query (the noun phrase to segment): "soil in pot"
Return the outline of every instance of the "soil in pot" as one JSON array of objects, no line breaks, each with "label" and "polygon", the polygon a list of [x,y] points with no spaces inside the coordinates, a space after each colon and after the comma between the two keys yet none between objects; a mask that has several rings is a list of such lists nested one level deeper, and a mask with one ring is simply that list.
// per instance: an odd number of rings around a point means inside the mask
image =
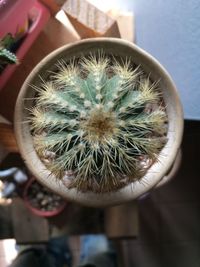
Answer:
[{"label": "soil in pot", "polygon": [[47,217],[51,217],[57,215],[63,211],[66,206],[66,202],[63,198],[56,194],[52,192],[47,188],[43,186],[39,183],[33,178],[34,179],[30,179],[25,188],[24,195],[24,199],[26,204],[33,213],[40,216]]}]

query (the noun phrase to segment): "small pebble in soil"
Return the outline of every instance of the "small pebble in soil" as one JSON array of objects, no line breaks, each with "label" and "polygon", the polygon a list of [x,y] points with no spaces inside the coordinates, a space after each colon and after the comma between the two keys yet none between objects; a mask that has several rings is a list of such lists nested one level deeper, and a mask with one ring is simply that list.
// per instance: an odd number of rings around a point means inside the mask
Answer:
[{"label": "small pebble in soil", "polygon": [[[37,192],[36,199],[40,200],[43,199],[44,195],[43,193],[39,192],[38,194]],[[35,192],[35,191],[34,190],[34,192]]]}]

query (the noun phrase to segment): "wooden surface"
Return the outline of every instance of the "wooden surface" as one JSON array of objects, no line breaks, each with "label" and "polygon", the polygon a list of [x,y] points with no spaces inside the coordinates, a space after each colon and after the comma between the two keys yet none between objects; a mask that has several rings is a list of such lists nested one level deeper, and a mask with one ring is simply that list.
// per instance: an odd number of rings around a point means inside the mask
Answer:
[{"label": "wooden surface", "polygon": [[54,15],[60,10],[62,5],[63,5],[66,0],[40,0],[40,2],[41,2],[47,7],[48,7],[52,15]]},{"label": "wooden surface", "polygon": [[12,206],[12,216],[13,234],[15,239],[18,244],[35,243],[47,242],[49,239],[49,226],[47,220],[41,217],[35,215],[25,206],[23,201],[21,199],[17,198],[13,201]]},{"label": "wooden surface", "polygon": [[58,215],[47,219],[34,215],[25,205],[24,201],[19,198],[14,198],[12,204],[5,206],[0,205],[0,239],[15,238],[18,244],[23,244],[27,243],[31,244],[45,242],[51,237],[55,237],[63,235],[69,236],[74,235],[91,234],[104,233],[104,213],[102,209],[98,209],[83,207],[73,203],[69,203],[66,207],[64,211]]},{"label": "wooden surface", "polygon": [[108,10],[107,14],[117,21],[118,26],[121,38],[127,40],[131,42],[135,42],[135,29],[134,24],[135,26],[134,16],[132,12],[122,12],[118,10],[113,10],[113,9],[109,11]]},{"label": "wooden surface", "polygon": [[0,123],[0,141],[2,145],[3,145],[7,152],[10,152],[15,153],[19,152],[14,133],[12,126],[9,124],[4,123]]},{"label": "wooden surface", "polygon": [[68,203],[68,204],[63,212],[57,216],[48,219],[51,226],[50,225],[51,231],[51,236],[57,236],[62,234],[73,235],[91,234],[102,233],[104,232],[104,213],[103,209],[92,208],[86,207],[81,206],[75,203]]},{"label": "wooden surface", "polygon": [[132,202],[125,203],[125,204],[107,208],[105,210],[105,231],[106,235],[110,238],[119,238],[124,239],[129,238],[133,238],[137,237],[138,233],[138,217],[137,202],[135,201],[130,201]]},{"label": "wooden surface", "polygon": [[64,211],[57,216],[47,219],[36,216],[29,211],[22,200],[18,198],[15,198],[10,206],[0,206],[0,212],[1,210],[0,219],[1,224],[0,231],[0,239],[7,238],[15,238],[19,244],[32,243],[37,243],[46,242],[50,236],[54,237],[62,235],[69,235],[67,236],[75,235],[90,234],[105,233],[110,239],[117,239],[136,238],[138,234],[138,214],[136,202],[128,203],[124,205],[108,208],[104,210],[92,208],[82,207],[74,203],[69,203]]},{"label": "wooden surface", "polygon": [[11,205],[0,205],[0,239],[8,239],[13,238],[12,218],[11,213]]},{"label": "wooden surface", "polygon": [[78,33],[82,38],[99,37],[103,36],[106,37],[116,37],[120,38],[120,35],[118,26],[116,20],[101,11],[93,5],[91,4],[86,0],[68,0],[63,6],[62,8],[66,13],[70,21]]}]

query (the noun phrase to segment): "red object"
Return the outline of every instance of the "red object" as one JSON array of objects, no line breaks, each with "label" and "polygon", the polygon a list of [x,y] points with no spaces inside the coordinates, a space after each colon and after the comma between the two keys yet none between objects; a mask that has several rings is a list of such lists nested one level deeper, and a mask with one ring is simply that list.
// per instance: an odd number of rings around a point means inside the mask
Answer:
[{"label": "red object", "polygon": [[24,24],[28,18],[28,14],[29,12],[36,2],[36,0],[13,0],[3,0],[1,5],[0,6],[0,38],[4,37],[7,33],[11,33],[14,37],[20,29]]},{"label": "red object", "polygon": [[[18,49],[16,55],[20,62],[26,53],[45,25],[48,20],[50,16],[49,10],[43,5],[35,0],[28,1],[26,0],[17,0],[13,5],[9,5],[10,1],[8,1],[8,7],[3,9],[2,7],[0,10],[0,38],[3,38],[7,33],[11,33],[15,37],[16,34],[20,34],[21,30],[23,33],[23,27],[25,30],[27,20],[29,19],[33,22],[28,30],[27,30],[25,38]],[[17,67],[17,65],[8,65],[5,69],[0,76],[0,88],[1,90]]]},{"label": "red object", "polygon": [[55,210],[49,211],[43,211],[36,208],[32,206],[32,205],[29,200],[28,195],[28,190],[29,190],[31,186],[36,180],[35,178],[31,178],[27,183],[24,190],[23,194],[23,198],[27,207],[32,211],[35,215],[43,217],[52,217],[57,215],[61,213],[65,208],[67,204],[67,202],[65,201],[57,208]]}]

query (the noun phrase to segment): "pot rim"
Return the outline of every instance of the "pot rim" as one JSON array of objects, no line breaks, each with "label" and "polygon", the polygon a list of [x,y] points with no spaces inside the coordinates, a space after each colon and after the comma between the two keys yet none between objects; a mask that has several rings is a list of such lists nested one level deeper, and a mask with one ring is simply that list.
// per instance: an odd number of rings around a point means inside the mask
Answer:
[{"label": "pot rim", "polygon": [[[46,57],[34,68],[25,81],[20,92],[16,103],[15,114],[15,129],[16,137],[21,153],[33,175],[37,177],[41,183],[48,187],[52,190],[64,197],[88,206],[104,206],[118,204],[129,201],[138,197],[152,188],[158,183],[171,167],[181,143],[183,132],[183,111],[175,85],[168,73],[158,61],[146,52],[134,44],[124,40],[115,38],[93,38],[89,39],[85,39],[71,44],[68,44],[52,52]],[[99,45],[106,50],[121,49],[119,57],[123,54],[128,56],[130,52],[134,57],[136,64],[141,61],[142,61],[141,65],[145,68],[153,69],[152,74],[162,78],[161,82],[165,88],[163,89],[164,101],[167,102],[166,107],[166,111],[169,118],[168,131],[168,141],[167,143],[159,155],[158,161],[151,166],[143,178],[138,181],[129,184],[121,189],[114,192],[108,193],[79,192],[75,189],[68,189],[48,171],[37,155],[33,148],[33,144],[28,126],[22,123],[26,117],[24,113],[24,99],[27,94],[29,86],[36,77],[38,77],[38,73],[46,68],[44,66],[57,61],[56,58],[61,56],[63,54],[78,53],[81,55],[81,51],[89,51]]]}]

